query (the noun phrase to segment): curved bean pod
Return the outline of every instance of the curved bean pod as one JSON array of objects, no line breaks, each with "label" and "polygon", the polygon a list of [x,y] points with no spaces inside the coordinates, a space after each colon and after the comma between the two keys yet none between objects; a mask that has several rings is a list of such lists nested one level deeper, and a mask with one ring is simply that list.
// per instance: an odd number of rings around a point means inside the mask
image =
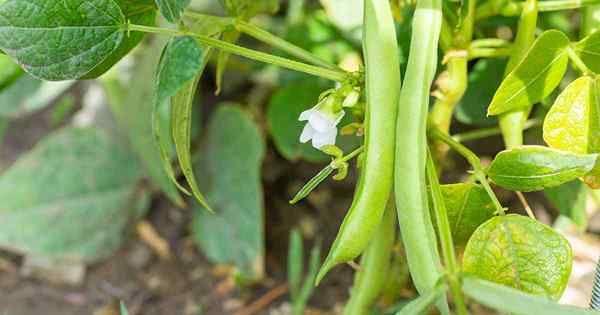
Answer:
[{"label": "curved bean pod", "polygon": [[363,252],[381,221],[392,189],[395,137],[394,132],[400,86],[399,54],[394,24],[388,0],[366,0],[364,4],[365,14],[365,24],[363,36],[363,47],[366,67],[365,71],[367,104],[365,120],[365,150],[361,168],[361,173],[352,205],[342,224],[328,256],[317,277],[317,285],[331,268],[340,263],[347,262],[354,259]]}]

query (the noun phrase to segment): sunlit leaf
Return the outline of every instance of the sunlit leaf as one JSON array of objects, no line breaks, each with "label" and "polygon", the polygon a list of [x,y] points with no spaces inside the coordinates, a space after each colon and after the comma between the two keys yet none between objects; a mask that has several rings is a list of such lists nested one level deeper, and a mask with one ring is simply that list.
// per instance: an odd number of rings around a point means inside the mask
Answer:
[{"label": "sunlit leaf", "polygon": [[469,241],[465,250],[463,260],[463,268],[465,272],[479,278],[515,288],[524,292],[544,296],[556,300],[561,296],[566,287],[572,266],[572,252],[568,241],[561,235],[549,227],[530,218],[518,215],[506,215],[493,218],[478,228]]},{"label": "sunlit leaf", "polygon": [[575,50],[580,57],[589,69],[596,73],[600,73],[600,31],[596,31],[575,44]]}]

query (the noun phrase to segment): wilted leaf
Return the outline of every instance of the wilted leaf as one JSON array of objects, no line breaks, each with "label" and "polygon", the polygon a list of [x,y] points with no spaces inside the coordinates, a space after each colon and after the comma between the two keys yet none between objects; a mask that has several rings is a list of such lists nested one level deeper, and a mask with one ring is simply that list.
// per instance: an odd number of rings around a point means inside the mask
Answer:
[{"label": "wilted leaf", "polygon": [[575,44],[575,50],[580,57],[589,69],[596,73],[600,73],[600,31],[596,31]]},{"label": "wilted leaf", "polygon": [[[133,24],[140,25],[155,26],[156,12],[153,0],[114,0],[119,6],[124,15],[126,20]],[[81,78],[84,79],[89,79],[96,78],[103,74],[124,57],[134,48],[140,43],[145,36],[145,33],[133,31],[123,38],[119,46],[100,64],[96,66],[93,70]]]},{"label": "wilted leaf", "polygon": [[592,170],[597,160],[597,154],[577,154],[541,146],[522,146],[512,149],[503,151],[498,154],[493,161],[488,171],[488,175],[497,185],[510,190],[526,192],[540,190],[550,187],[554,187],[573,180],[586,174]]},{"label": "wilted leaf", "polygon": [[515,288],[524,292],[548,297],[557,300],[562,294],[566,287],[572,266],[572,254],[570,246],[567,240],[551,228],[530,218],[518,215],[507,215],[493,218],[478,228],[469,241],[465,250],[463,260],[463,268],[466,273],[471,274],[479,278]]},{"label": "wilted leaf", "polygon": [[189,4],[191,0],[155,0],[158,7],[161,13],[166,20],[172,23],[178,22],[182,15],[185,9]]},{"label": "wilted leaf", "polygon": [[463,246],[465,245],[474,231],[482,224],[495,215],[495,208],[491,199],[485,190],[479,185],[468,183],[457,183],[459,184],[442,185],[441,189],[446,207],[448,212],[448,218],[451,225],[453,240],[456,245]]},{"label": "wilted leaf", "polygon": [[112,0],[65,0],[61,1],[41,0],[8,0],[0,5],[0,41],[0,48],[9,55],[17,60],[20,65],[28,72],[37,77],[48,80],[63,80],[80,78],[88,73],[112,54],[119,46],[125,34],[125,18],[118,5]]},{"label": "wilted leaf", "polygon": [[133,156],[111,141],[106,134],[99,130],[88,128],[84,129],[66,128],[50,135],[35,146],[33,150],[22,157],[0,177],[0,195],[2,202],[0,213],[0,246],[21,252],[38,256],[92,262],[107,256],[120,246],[127,222],[136,215],[133,206],[133,198],[140,172]]},{"label": "wilted leaf", "polygon": [[469,74],[467,90],[461,100],[456,107],[455,116],[458,121],[469,125],[486,126],[492,125],[496,123],[496,118],[487,117],[486,112],[486,108],[491,101],[503,78],[504,69],[506,68],[506,60],[500,59],[480,59],[473,67]]},{"label": "wilted leaf", "polygon": [[546,196],[552,204],[552,205],[558,209],[561,215],[569,218],[572,222],[576,224],[580,231],[583,232],[587,229],[588,217],[586,210],[586,204],[588,191],[583,183],[579,180],[575,180],[556,187],[544,189],[544,192]]},{"label": "wilted leaf", "polygon": [[[600,153],[600,85],[598,82],[599,78],[593,78],[588,76],[584,76],[574,81],[561,93],[548,113],[545,119],[543,127],[543,135],[544,139],[549,146],[558,149],[581,154],[596,153]],[[585,176],[584,180],[592,187],[600,187],[600,166],[597,166],[592,173]]]},{"label": "wilted leaf", "polygon": [[204,144],[201,149],[195,168],[200,180],[199,185],[205,193],[209,204],[215,209],[216,214],[210,214],[197,205],[193,225],[194,239],[207,256],[215,263],[236,265],[243,277],[253,279],[259,278],[263,275],[264,243],[263,195],[260,179],[260,171],[265,148],[262,135],[252,120],[238,108],[233,106],[220,106],[214,114],[208,127]]},{"label": "wilted leaf", "polygon": [[558,85],[562,79],[568,63],[568,58],[567,49],[570,43],[569,39],[562,32],[554,30],[550,30],[543,33],[535,42],[523,60],[504,80],[496,92],[488,109],[488,115],[497,115],[517,109],[522,109],[541,101],[551,93]]}]

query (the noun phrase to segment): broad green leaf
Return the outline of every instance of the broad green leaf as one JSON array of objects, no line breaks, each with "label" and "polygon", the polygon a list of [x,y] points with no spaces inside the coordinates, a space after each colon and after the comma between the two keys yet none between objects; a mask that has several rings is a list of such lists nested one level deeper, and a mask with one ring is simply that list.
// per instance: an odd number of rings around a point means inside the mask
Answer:
[{"label": "broad green leaf", "polygon": [[[545,141],[550,147],[580,154],[600,153],[600,77],[594,78],[588,76],[584,76],[574,81],[561,93],[548,113],[545,119],[543,127],[543,136]],[[597,166],[593,172],[583,178],[589,186],[600,188],[600,166]]]},{"label": "broad green leaf", "polygon": [[166,173],[162,164],[159,149],[153,137],[152,118],[153,106],[152,101],[155,91],[155,84],[150,80],[143,80],[138,78],[153,78],[155,67],[159,60],[161,50],[167,41],[167,37],[157,37],[150,45],[146,46],[134,53],[132,79],[126,92],[117,78],[110,80],[106,75],[103,80],[110,101],[109,103],[122,131],[126,134],[133,150],[140,160],[152,182],[166,194],[172,202],[181,207],[185,204],[177,189]]},{"label": "broad green leaf", "polygon": [[570,219],[578,227],[579,231],[583,232],[587,229],[588,221],[588,216],[586,212],[586,205],[588,190],[582,182],[578,180],[575,180],[556,187],[544,189],[544,193],[554,207],[558,209],[561,215]]},{"label": "broad green leaf", "polygon": [[15,63],[13,62],[11,58],[5,55],[0,55],[0,91],[1,91],[14,82],[23,74],[23,70]]},{"label": "broad green leaf", "polygon": [[577,154],[541,146],[522,146],[512,149],[503,151],[498,154],[493,161],[488,171],[488,176],[498,185],[506,189],[523,192],[542,190],[545,188],[554,187],[573,180],[588,173],[594,168],[598,155],[596,154]]},{"label": "broad green leaf", "polygon": [[462,270],[479,278],[515,288],[528,293],[544,296],[556,300],[561,296],[566,287],[572,266],[572,252],[568,241],[561,235],[551,228],[528,217],[513,214],[496,217],[486,222],[475,231],[468,243],[464,253]]},{"label": "broad green leaf", "polygon": [[279,10],[279,0],[219,0],[228,13],[232,16],[239,17],[243,19],[249,19],[259,14],[265,13],[272,14]]},{"label": "broad green leaf", "polygon": [[263,137],[255,124],[248,115],[234,105],[223,105],[218,108],[211,119],[206,132],[206,137],[195,165],[195,172],[200,175],[200,186],[205,193],[209,204],[215,209],[216,215],[202,211],[203,207],[197,205],[192,228],[195,240],[207,257],[217,264],[233,264],[244,278],[257,279],[263,275],[264,261],[264,232],[263,193],[260,180],[260,171],[265,148]]},{"label": "broad green leaf", "polygon": [[193,170],[191,154],[192,122],[192,110],[194,98],[198,83],[202,75],[203,70],[208,62],[211,52],[209,48],[204,50],[201,61],[202,63],[201,68],[195,78],[187,82],[184,87],[175,94],[172,98],[171,116],[172,138],[174,142],[179,163],[182,171],[193,193],[197,200],[210,210],[204,197],[198,187]]},{"label": "broad green leaf", "polygon": [[174,23],[178,22],[182,16],[185,9],[189,4],[191,0],[155,0],[158,7],[163,17],[168,21]]},{"label": "broad green leaf", "polygon": [[600,31],[595,31],[595,32],[586,37],[577,43],[576,43],[574,47],[576,52],[584,62],[588,68],[596,73],[600,73]]},{"label": "broad green leaf", "polygon": [[489,126],[497,123],[496,119],[491,117],[487,117],[486,112],[486,107],[491,101],[503,78],[504,69],[506,68],[506,60],[502,59],[480,59],[473,67],[469,74],[467,90],[461,100],[457,105],[455,113],[456,120],[466,124],[481,126]]},{"label": "broad green leaf", "polygon": [[134,157],[114,142],[101,130],[89,128],[66,128],[53,133],[39,143],[0,176],[0,196],[2,200],[2,208],[0,212],[0,247],[11,249],[22,253],[58,259],[73,259],[78,261],[93,262],[108,256],[120,246],[127,223],[137,214],[133,207],[136,188],[140,173]]},{"label": "broad green leaf", "polygon": [[509,287],[504,286],[491,282],[471,277],[467,277],[463,279],[463,290],[465,294],[480,303],[494,309],[518,315],[530,315],[534,314],[553,315],[600,315],[600,311],[589,310],[568,305],[562,305],[542,297],[524,293]]},{"label": "broad green leaf", "polygon": [[448,218],[451,225],[453,240],[456,245],[464,246],[472,234],[478,227],[489,219],[495,215],[495,208],[492,201],[487,193],[481,186],[470,183],[459,183],[457,184],[441,185],[441,190],[448,213]]},{"label": "broad green leaf", "polygon": [[430,291],[420,296],[413,300],[401,309],[396,315],[420,315],[427,314],[427,311],[432,307],[434,303],[439,297],[444,295],[447,290],[446,286],[442,285],[437,287]]},{"label": "broad green leaf", "polygon": [[[175,175],[171,162],[172,143],[171,138],[171,124],[169,119],[162,119],[171,116],[171,98],[175,96],[189,83],[194,81],[194,79],[204,67],[203,49],[198,44],[194,38],[185,36],[173,38],[164,48],[158,67],[156,74],[156,90],[153,117],[154,136],[160,149],[163,166],[170,179],[184,192],[188,194],[187,190],[178,184]],[[210,209],[200,194],[195,195],[198,199],[206,208]],[[186,139],[177,137],[182,140],[180,147],[184,152]]]},{"label": "broad green leaf", "polygon": [[55,82],[46,82],[35,78],[27,74],[23,74],[12,84],[0,92],[0,117],[11,118],[18,118],[44,108],[49,105],[58,97],[74,85],[75,81]]},{"label": "broad green leaf", "polygon": [[125,35],[125,18],[118,5],[112,0],[67,0],[59,1],[37,0],[8,0],[0,5],[0,48],[15,59],[26,71],[39,78],[54,81],[81,78],[110,56],[120,45]]},{"label": "broad green leaf", "polygon": [[539,102],[549,95],[558,85],[562,79],[567,67],[568,61],[567,49],[570,43],[569,39],[562,32],[554,30],[549,30],[540,35],[519,65],[505,78],[496,92],[488,109],[488,115],[497,115],[514,110],[525,108]]},{"label": "broad green leaf", "polygon": [[[156,12],[153,0],[114,0],[119,6],[124,15],[126,20],[133,24],[139,25],[154,26],[156,18]],[[145,36],[145,33],[141,32],[130,32],[121,42],[121,44],[100,64],[96,66],[93,70],[81,78],[84,79],[91,79],[96,78],[103,74],[107,71],[130,52],[134,48],[140,43]]]}]

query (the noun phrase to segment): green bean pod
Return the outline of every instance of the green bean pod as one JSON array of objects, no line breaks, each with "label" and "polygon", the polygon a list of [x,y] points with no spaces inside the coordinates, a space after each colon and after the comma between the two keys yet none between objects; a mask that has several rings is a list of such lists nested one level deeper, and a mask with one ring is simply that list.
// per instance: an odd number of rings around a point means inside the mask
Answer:
[{"label": "green bean pod", "polygon": [[[521,61],[525,56],[535,41],[535,35],[538,13],[538,4],[537,0],[527,0],[524,4],[515,40],[505,72],[505,76],[509,74]],[[527,108],[513,111],[499,115],[499,123],[503,136],[506,148],[510,148],[522,145],[523,141],[523,134],[524,126],[532,108],[532,105]]]},{"label": "green bean pod", "polygon": [[[401,92],[399,105],[402,109],[398,115],[396,133],[397,138],[395,160],[395,198],[402,238],[412,279],[419,293],[424,294],[432,290],[442,275],[440,257],[436,243],[436,237],[428,208],[425,172],[425,165],[427,157],[426,126],[431,84],[436,71],[438,43],[442,21],[441,0],[418,0],[413,19],[413,28],[410,51],[404,82]],[[444,314],[448,313],[448,306],[444,296],[437,304],[439,310]]]},{"label": "green bean pod", "polygon": [[367,99],[365,122],[365,149],[361,167],[361,173],[351,207],[342,224],[326,260],[318,274],[316,282],[318,284],[329,270],[338,264],[353,260],[363,252],[381,221],[392,189],[393,177],[395,136],[394,131],[400,87],[399,55],[394,24],[388,0],[365,0],[364,5],[364,15],[363,46],[365,62],[366,95]]},{"label": "green bean pod", "polygon": [[354,280],[354,285],[352,289],[350,299],[344,309],[343,315],[365,315],[370,314],[371,307],[374,305],[388,280],[392,250],[395,241],[396,221],[396,211],[392,201],[390,201],[379,227],[362,255],[360,264],[361,270],[357,271]]}]

